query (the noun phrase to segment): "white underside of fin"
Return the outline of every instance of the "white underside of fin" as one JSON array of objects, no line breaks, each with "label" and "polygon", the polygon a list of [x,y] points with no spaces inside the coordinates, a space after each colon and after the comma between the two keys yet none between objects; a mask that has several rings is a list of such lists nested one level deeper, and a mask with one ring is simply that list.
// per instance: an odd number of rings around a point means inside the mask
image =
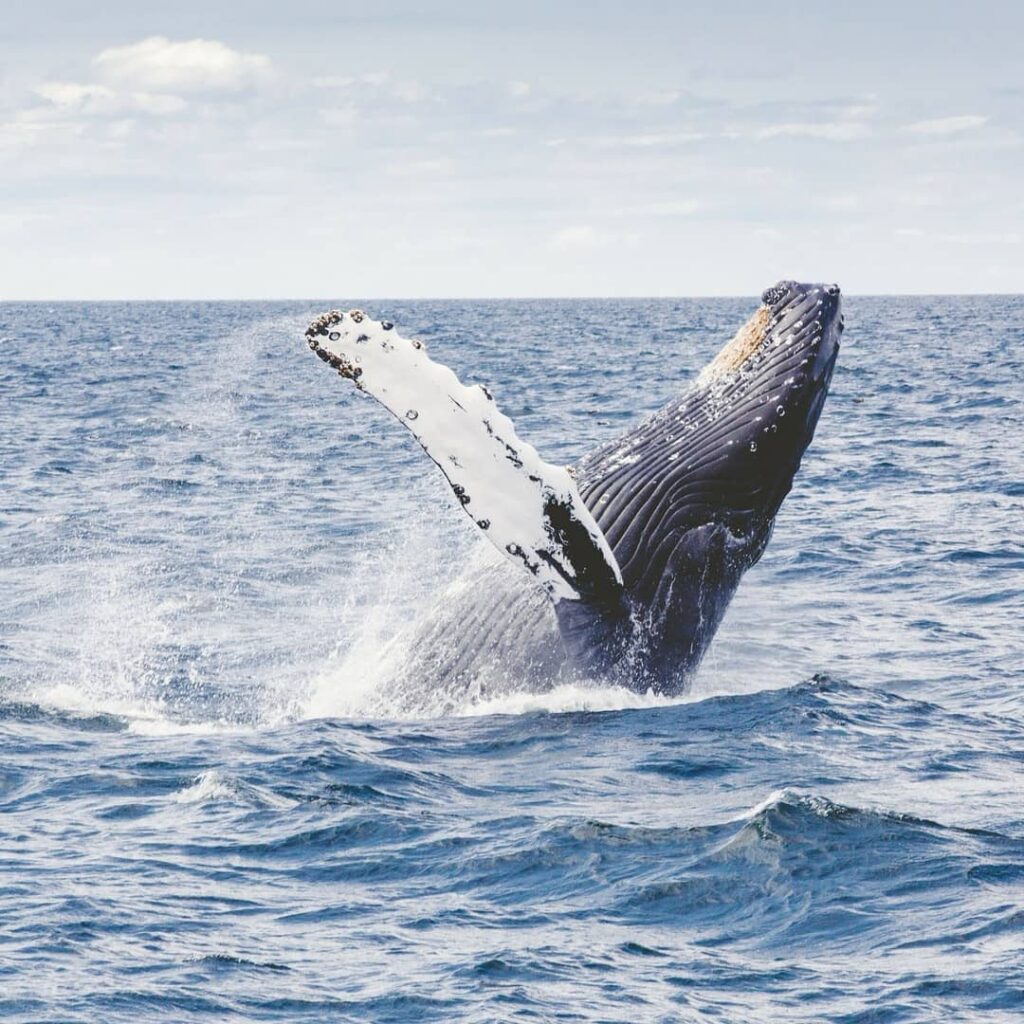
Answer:
[{"label": "white underside of fin", "polygon": [[[526,568],[554,601],[580,599],[578,580],[587,558],[600,557],[621,585],[621,573],[608,543],[582,499],[568,469],[545,462],[531,445],[517,437],[512,421],[499,410],[489,392],[482,385],[464,386],[451,369],[430,359],[421,343],[401,337],[390,323],[372,320],[356,309],[346,314],[331,311],[312,323],[305,336],[315,353],[388,409],[410,431],[447,478],[460,503],[490,542],[510,560]],[[562,520],[566,513],[587,531],[592,547],[587,552],[562,544],[549,514],[554,507]]]}]

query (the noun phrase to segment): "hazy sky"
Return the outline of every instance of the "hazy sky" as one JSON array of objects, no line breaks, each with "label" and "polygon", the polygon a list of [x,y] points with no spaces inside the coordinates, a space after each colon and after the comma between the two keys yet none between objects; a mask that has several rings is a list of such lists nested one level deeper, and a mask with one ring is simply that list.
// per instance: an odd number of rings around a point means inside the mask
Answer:
[{"label": "hazy sky", "polygon": [[752,294],[780,277],[838,280],[848,292],[1024,291],[1024,4],[974,2],[715,3],[351,2],[346,0],[122,2],[4,1],[0,65],[0,298],[64,298]]}]

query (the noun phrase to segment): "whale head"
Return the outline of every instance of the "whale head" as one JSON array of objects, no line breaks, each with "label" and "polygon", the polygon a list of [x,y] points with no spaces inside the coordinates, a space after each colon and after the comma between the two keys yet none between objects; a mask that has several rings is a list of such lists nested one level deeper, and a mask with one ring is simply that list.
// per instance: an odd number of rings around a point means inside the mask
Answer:
[{"label": "whale head", "polygon": [[760,305],[733,337],[702,371],[697,380],[697,387],[725,394],[729,403],[744,409],[750,396],[759,394],[766,384],[770,388],[781,387],[791,402],[816,396],[828,385],[844,327],[840,288],[834,284],[804,284],[793,281],[780,281],[763,292]]},{"label": "whale head", "polygon": [[828,391],[844,325],[839,287],[831,284],[807,284],[785,280],[766,289],[756,310],[682,395],[624,437],[601,450],[582,465],[582,493],[614,551],[643,633],[646,650],[637,659],[659,689],[670,691],[682,687],[710,641],[744,571],[757,562],[769,540],[776,517],[814,433]]},{"label": "whale head", "polygon": [[809,284],[783,280],[765,290],[755,312],[703,370],[677,410],[692,440],[680,444],[690,468],[686,478],[717,494],[715,521],[727,524],[735,535],[757,542],[751,548],[759,557],[780,504],[790,489],[804,453],[812,439],[827,393],[838,355],[844,323],[840,288],[834,284]]},{"label": "whale head", "polygon": [[828,391],[844,327],[840,288],[834,284],[806,284],[784,279],[764,291],[758,308],[701,373],[689,398],[705,420],[716,425],[704,442],[693,440],[703,453],[720,438],[714,468],[709,467],[709,477],[728,479],[744,493],[745,533],[757,532],[757,527],[769,527],[792,482],[802,457],[813,436]]}]

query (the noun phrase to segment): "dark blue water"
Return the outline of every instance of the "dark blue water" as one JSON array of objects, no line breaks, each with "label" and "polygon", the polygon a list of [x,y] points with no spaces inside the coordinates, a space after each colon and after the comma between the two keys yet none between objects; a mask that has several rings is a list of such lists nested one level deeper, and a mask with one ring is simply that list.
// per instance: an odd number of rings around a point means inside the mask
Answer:
[{"label": "dark blue water", "polygon": [[[762,563],[747,576],[691,695],[674,703],[585,684],[464,709],[462,715],[403,722],[374,698],[408,626],[473,553],[474,533],[412,440],[305,351],[300,332],[326,304],[0,304],[0,1016],[17,1021],[1019,1021],[1024,1010],[1024,545],[1024,300],[1018,298],[848,299],[846,345],[816,438]],[[670,397],[750,312],[750,300],[371,303],[470,379],[482,380],[548,460],[569,462]]]}]

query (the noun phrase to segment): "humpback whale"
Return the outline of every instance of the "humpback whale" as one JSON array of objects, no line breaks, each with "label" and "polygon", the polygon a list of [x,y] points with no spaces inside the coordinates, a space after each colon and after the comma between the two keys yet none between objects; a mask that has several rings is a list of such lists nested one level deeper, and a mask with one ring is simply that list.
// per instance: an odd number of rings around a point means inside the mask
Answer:
[{"label": "humpback whale", "polygon": [[839,286],[784,281],[766,289],[754,313],[688,387],[664,408],[568,468],[549,464],[522,438],[484,385],[465,386],[451,369],[432,360],[419,340],[404,338],[388,320],[375,321],[359,310],[328,312],[312,321],[305,340],[318,357],[385,407],[410,431],[447,480],[456,501],[501,557],[479,558],[416,627],[404,671],[406,678],[429,678],[442,702],[456,703],[513,689],[539,690],[573,678],[601,678],[641,691],[669,695],[684,691],[717,628],[744,572],[760,559],[819,419],[835,365],[844,324]]}]

